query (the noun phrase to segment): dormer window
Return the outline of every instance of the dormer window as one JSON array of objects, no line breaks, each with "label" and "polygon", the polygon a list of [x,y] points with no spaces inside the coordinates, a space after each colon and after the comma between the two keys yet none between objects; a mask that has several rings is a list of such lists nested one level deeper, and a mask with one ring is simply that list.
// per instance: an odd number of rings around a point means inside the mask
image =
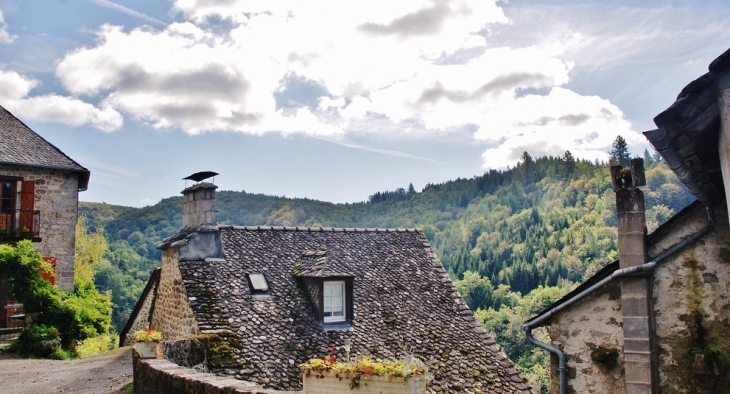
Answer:
[{"label": "dormer window", "polygon": [[269,287],[267,282],[263,273],[251,273],[247,275],[252,294],[255,295],[269,295]]},{"label": "dormer window", "polygon": [[346,309],[346,295],[345,281],[323,281],[323,319],[324,323],[345,321],[346,319],[345,313]]},{"label": "dormer window", "polygon": [[344,271],[333,254],[322,250],[317,251],[303,251],[302,259],[293,270],[294,275],[299,277],[315,308],[316,315],[323,324],[325,330],[341,330],[350,328],[354,316],[353,297],[353,283],[355,275],[353,273]]}]

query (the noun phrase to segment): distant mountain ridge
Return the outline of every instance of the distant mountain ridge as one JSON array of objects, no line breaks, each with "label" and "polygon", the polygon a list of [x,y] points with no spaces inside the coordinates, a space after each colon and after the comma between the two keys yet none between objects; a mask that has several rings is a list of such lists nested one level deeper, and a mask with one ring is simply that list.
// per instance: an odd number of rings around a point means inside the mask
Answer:
[{"label": "distant mountain ridge", "polygon": [[[476,272],[496,285],[503,284],[523,294],[541,285],[555,286],[560,278],[578,282],[616,258],[615,201],[606,164],[572,159],[572,155],[533,159],[526,151],[517,167],[504,171],[492,170],[480,176],[428,185],[419,193],[411,186],[393,191],[375,192],[365,203],[337,204],[302,198],[295,199],[234,191],[220,191],[216,194],[220,224],[332,227],[422,228],[452,278],[461,279],[466,271]],[[105,290],[110,288],[116,308],[113,322],[118,328],[123,325],[153,267],[159,264],[161,252],[155,248],[161,240],[177,232],[181,228],[182,197],[165,198],[155,205],[142,208],[124,207],[101,203],[80,202],[80,213],[85,216],[90,230],[103,229],[110,247],[96,274],[96,285]],[[692,200],[670,171],[647,153],[645,157],[648,183],[646,190],[648,226],[653,229]],[[473,308],[488,307],[490,300],[468,300]]]}]

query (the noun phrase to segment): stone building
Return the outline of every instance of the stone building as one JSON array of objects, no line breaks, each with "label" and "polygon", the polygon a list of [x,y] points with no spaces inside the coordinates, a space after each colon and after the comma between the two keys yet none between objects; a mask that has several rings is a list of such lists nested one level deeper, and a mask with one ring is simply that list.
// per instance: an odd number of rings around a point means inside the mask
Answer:
[{"label": "stone building", "polygon": [[[651,234],[646,236],[643,193],[643,171],[640,158],[633,160],[631,169],[612,168],[612,179],[617,198],[619,245],[619,260],[607,266],[573,291],[527,322],[523,327],[532,342],[552,353],[552,393],[728,393],[730,388],[730,234],[727,197],[730,186],[730,49],[710,65],[709,72],[684,88],[673,105],[653,119],[658,128],[644,133],[656,150],[697,200],[677,214]],[[541,343],[530,336],[532,329],[549,325],[550,344]]]},{"label": "stone building", "polygon": [[346,357],[343,347],[346,339],[351,341],[350,357],[370,357],[376,359],[400,358],[411,355],[423,359],[435,377],[429,389],[433,393],[489,392],[494,393],[528,393],[530,387],[511,362],[474,318],[421,231],[413,229],[324,228],[216,225],[215,184],[199,183],[184,190],[183,229],[160,245],[162,258],[159,276],[154,276],[122,334],[122,341],[130,342],[129,333],[150,324],[171,341],[216,336],[217,350],[224,349],[225,356],[207,364],[217,373],[280,390],[301,390],[298,364],[333,353],[339,360]]},{"label": "stone building", "polygon": [[[55,282],[63,291],[73,290],[74,278],[75,229],[78,215],[78,193],[87,189],[90,172],[32,130],[0,105],[0,184],[1,188],[0,243],[14,243],[22,239],[31,239],[40,253],[55,267]],[[0,302],[5,310],[10,298],[7,284],[0,284]],[[5,327],[8,323],[4,317],[0,322],[0,327]]]}]

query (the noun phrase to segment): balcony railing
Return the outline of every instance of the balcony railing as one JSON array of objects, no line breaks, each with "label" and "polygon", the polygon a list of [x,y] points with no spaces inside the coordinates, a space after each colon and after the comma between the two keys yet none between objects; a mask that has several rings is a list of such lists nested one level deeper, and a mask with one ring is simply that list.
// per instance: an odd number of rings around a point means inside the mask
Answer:
[{"label": "balcony railing", "polygon": [[11,239],[27,239],[38,238],[40,235],[40,210],[18,209],[2,209],[0,212],[0,241]]}]

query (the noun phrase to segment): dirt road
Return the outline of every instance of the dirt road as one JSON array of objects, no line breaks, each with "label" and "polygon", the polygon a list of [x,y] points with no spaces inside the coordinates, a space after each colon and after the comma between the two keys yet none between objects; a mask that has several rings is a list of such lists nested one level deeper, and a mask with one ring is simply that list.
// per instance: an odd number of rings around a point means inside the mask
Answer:
[{"label": "dirt road", "polygon": [[105,354],[84,359],[68,361],[19,359],[0,354],[0,393],[7,394],[43,394],[56,393],[101,394],[117,394],[124,385],[132,381],[132,367],[131,348],[127,347],[114,350]]}]

